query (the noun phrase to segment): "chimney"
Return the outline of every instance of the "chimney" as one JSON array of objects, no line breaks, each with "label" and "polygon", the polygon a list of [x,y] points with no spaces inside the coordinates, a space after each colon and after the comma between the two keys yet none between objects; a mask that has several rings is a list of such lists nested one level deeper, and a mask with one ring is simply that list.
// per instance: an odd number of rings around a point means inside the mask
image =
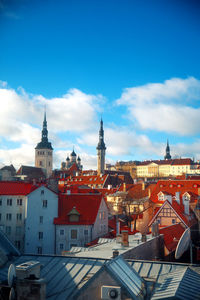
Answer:
[{"label": "chimney", "polygon": [[176,192],[175,195],[177,203],[180,204],[180,192]]},{"label": "chimney", "polygon": [[159,235],[159,233],[158,222],[154,222],[152,225],[152,236],[155,237]]},{"label": "chimney", "polygon": [[122,230],[121,232],[122,234],[121,245],[125,247],[129,247],[128,234],[128,230]]},{"label": "chimney", "polygon": [[22,299],[31,300],[35,299],[40,300],[45,300],[46,298],[46,283],[44,279],[40,278],[40,262],[36,261],[30,261],[17,266],[16,267],[16,283],[17,299]]},{"label": "chimney", "polygon": [[183,197],[184,212],[186,215],[189,215],[189,200],[185,194]]},{"label": "chimney", "polygon": [[119,255],[119,251],[117,249],[113,251],[113,258],[117,257]]},{"label": "chimney", "polygon": [[145,182],[142,182],[142,189],[144,192],[145,188]]},{"label": "chimney", "polygon": [[126,192],[126,183],[123,183],[123,192]]}]

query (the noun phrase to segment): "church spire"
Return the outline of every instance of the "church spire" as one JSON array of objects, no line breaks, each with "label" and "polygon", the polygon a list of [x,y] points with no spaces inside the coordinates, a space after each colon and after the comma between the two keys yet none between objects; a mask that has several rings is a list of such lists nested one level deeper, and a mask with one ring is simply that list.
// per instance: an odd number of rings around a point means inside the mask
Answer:
[{"label": "church spire", "polygon": [[46,115],[46,111],[45,109],[44,116],[43,126],[42,133],[42,142],[48,142],[48,133],[47,126]]},{"label": "church spire", "polygon": [[105,153],[106,147],[104,142],[104,138],[103,121],[101,117],[100,125],[99,136],[99,140],[98,144],[96,148],[97,150],[97,154],[98,158],[97,167],[98,175],[103,174],[104,174],[105,164]]},{"label": "church spire", "polygon": [[97,146],[97,150],[106,150],[105,144],[104,141],[104,135],[103,124],[102,117],[100,123],[99,137],[99,141]]},{"label": "church spire", "polygon": [[46,112],[46,108],[44,114],[43,126],[41,134],[41,142],[37,144],[36,149],[49,149],[53,150],[53,149],[50,142],[48,140],[48,132],[47,127]]},{"label": "church spire", "polygon": [[170,150],[168,139],[167,140],[166,153],[166,155],[164,157],[165,160],[170,160],[171,159]]}]

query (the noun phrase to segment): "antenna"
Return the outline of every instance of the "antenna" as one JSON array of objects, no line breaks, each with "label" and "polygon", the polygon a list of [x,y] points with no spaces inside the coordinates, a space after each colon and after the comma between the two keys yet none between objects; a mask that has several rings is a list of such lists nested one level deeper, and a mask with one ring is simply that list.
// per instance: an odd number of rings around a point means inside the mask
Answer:
[{"label": "antenna", "polygon": [[179,259],[183,254],[186,250],[188,250],[189,247],[191,242],[191,235],[190,228],[187,228],[182,235],[180,239],[176,248],[175,255],[175,259]]},{"label": "antenna", "polygon": [[8,284],[11,288],[12,287],[14,279],[16,278],[16,271],[15,266],[16,265],[12,264],[9,266],[8,273]]}]

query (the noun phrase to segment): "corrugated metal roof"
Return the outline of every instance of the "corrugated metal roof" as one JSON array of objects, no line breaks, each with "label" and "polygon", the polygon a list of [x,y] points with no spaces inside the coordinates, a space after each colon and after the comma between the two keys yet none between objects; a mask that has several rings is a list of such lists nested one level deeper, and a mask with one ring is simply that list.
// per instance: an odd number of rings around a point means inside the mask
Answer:
[{"label": "corrugated metal roof", "polygon": [[[81,258],[58,256],[41,256],[23,255],[18,258],[15,262],[15,266],[21,264],[27,261],[37,260],[42,264],[41,273],[40,277],[45,279],[47,284],[46,291],[46,299],[53,300],[60,300],[71,299],[72,295],[80,289],[105,263],[104,259]],[[7,279],[7,275],[9,264],[4,268],[0,270],[0,277],[1,281],[5,281]]]},{"label": "corrugated metal roof", "polygon": [[128,260],[129,263],[141,277],[146,278],[156,279],[161,275],[165,275],[169,273],[174,271],[179,270],[185,269],[185,265],[168,263],[164,262],[159,262],[149,261],[151,262],[145,261],[134,261]]},{"label": "corrugated metal roof", "polygon": [[160,299],[176,299],[185,300],[185,299],[189,300],[200,299],[200,275],[188,267],[183,268],[185,269],[175,271],[163,276],[161,276],[156,284],[154,293],[151,299],[153,300]]},{"label": "corrugated metal roof", "polygon": [[[147,278],[151,279],[156,282],[156,289],[152,299],[173,299],[171,298],[165,298],[172,292],[172,288],[177,291],[175,295],[176,299],[200,299],[198,296],[200,283],[200,267],[196,267],[190,268],[186,265],[162,262],[138,261],[129,260],[128,263],[120,256],[112,260],[98,258],[61,256],[39,255],[23,255],[15,259],[14,264],[17,265],[30,261],[38,261],[42,264],[41,271],[41,278],[45,278],[47,285],[47,292],[46,299],[53,300],[60,300],[73,299],[73,297],[89,281],[104,265],[108,271],[130,295],[134,299],[135,295],[140,291],[144,293],[144,279]],[[8,267],[12,261],[0,269],[0,282],[3,282],[7,280]]]},{"label": "corrugated metal roof", "polygon": [[146,293],[144,281],[134,269],[120,256],[117,257],[117,258],[106,263],[105,267],[116,279],[121,285],[125,287],[125,288],[129,293],[133,300],[134,299],[143,299]]}]

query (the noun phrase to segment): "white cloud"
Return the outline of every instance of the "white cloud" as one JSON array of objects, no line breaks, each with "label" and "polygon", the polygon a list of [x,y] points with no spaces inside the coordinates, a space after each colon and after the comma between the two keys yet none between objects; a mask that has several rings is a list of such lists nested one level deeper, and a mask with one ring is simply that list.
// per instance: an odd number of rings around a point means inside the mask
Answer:
[{"label": "white cloud", "polygon": [[49,125],[49,129],[55,132],[63,132],[67,131],[76,132],[82,132],[86,130],[89,130],[95,126],[97,117],[97,112],[100,108],[99,104],[105,100],[101,95],[89,95],[84,93],[79,90],[75,89],[70,89],[67,94],[59,98],[46,99],[42,96],[38,96],[34,97],[34,101],[39,101],[41,105],[46,105],[48,113]]},{"label": "white cloud", "polygon": [[128,118],[134,121],[136,120],[140,128],[183,135],[192,135],[199,132],[200,122],[199,113],[200,115],[200,107],[197,107],[199,104],[197,100],[200,100],[200,81],[192,77],[185,79],[173,78],[162,83],[158,83],[148,84],[143,86],[125,89],[120,99],[116,101],[117,105],[124,105],[128,107],[129,113]]},{"label": "white cloud", "polygon": [[[163,145],[156,143],[153,144],[150,140],[146,135],[138,134],[132,130],[130,132],[130,128],[126,127],[113,126],[112,128],[104,128],[104,135],[105,143],[107,148],[106,150],[106,154],[108,157],[113,156],[117,157],[125,155],[132,155],[134,160],[136,159],[136,155],[140,154],[155,155],[160,155],[161,151]],[[92,133],[88,133],[83,135],[78,141],[82,145],[86,144],[92,146],[96,148],[98,141],[98,135],[96,131]]]},{"label": "white cloud", "polygon": [[7,165],[13,164],[17,170],[22,164],[25,165],[34,165],[34,155],[35,151],[33,147],[30,145],[23,144],[19,147],[14,149],[0,149],[0,161]]}]

